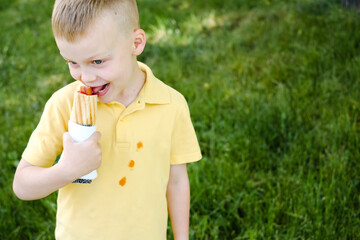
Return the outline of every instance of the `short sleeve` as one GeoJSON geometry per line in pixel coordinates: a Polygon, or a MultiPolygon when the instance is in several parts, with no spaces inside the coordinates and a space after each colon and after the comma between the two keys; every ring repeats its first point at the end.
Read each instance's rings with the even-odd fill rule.
{"type": "Polygon", "coordinates": [[[180,164],[198,161],[202,158],[200,149],[194,128],[192,123],[188,106],[184,98],[183,104],[179,108],[178,112],[175,119],[174,127],[172,135],[171,150],[171,164],[180,164]]]}
{"type": "Polygon", "coordinates": [[[42,167],[51,167],[55,161],[57,156],[62,152],[63,146],[63,133],[67,131],[67,124],[70,114],[68,109],[70,104],[65,101],[61,101],[59,94],[54,94],[48,101],[45,106],[43,113],[39,122],[36,128],[33,132],[30,138],[26,148],[23,153],[22,158],[31,164],[42,167]]]}

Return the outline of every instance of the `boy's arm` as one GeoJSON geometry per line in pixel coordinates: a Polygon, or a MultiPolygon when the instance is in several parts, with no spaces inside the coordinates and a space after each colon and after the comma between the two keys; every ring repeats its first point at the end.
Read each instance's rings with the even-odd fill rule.
{"type": "Polygon", "coordinates": [[[13,183],[13,191],[17,197],[23,200],[34,200],[42,198],[47,196],[53,192],[71,182],[71,180],[61,175],[62,171],[58,163],[50,168],[44,168],[32,165],[25,160],[21,159],[16,171],[13,183]]]}
{"type": "Polygon", "coordinates": [[[189,221],[190,199],[190,189],[188,177],[187,172],[186,164],[181,164],[177,165],[171,165],[170,171],[170,175],[168,184],[167,189],[167,196],[168,208],[175,240],[189,239],[189,221]]]}
{"type": "Polygon", "coordinates": [[[64,150],[62,156],[61,161],[51,167],[46,168],[35,166],[22,159],[17,168],[14,178],[13,185],[13,189],[16,196],[23,200],[33,200],[43,198],[62,187],[70,183],[76,179],[86,174],[99,167],[101,162],[101,153],[100,146],[98,142],[101,135],[99,132],[95,132],[90,138],[83,142],[75,144],[68,133],[64,133],[63,142],[64,150]]]}

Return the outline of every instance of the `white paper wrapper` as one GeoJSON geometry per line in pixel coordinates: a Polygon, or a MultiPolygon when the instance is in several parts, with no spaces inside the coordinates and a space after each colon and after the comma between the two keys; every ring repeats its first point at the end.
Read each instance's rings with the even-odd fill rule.
{"type": "MultiPolygon", "coordinates": [[[[84,141],[90,137],[96,130],[96,126],[86,126],[74,123],[75,122],[69,121],[68,124],[68,130],[70,135],[75,142],[80,142],[84,141]]],[[[83,176],[79,179],[74,181],[74,182],[83,183],[91,183],[91,180],[97,178],[97,174],[96,169],[88,174],[84,176],[83,176]]],[[[61,157],[60,160],[61,162],[61,157]]]]}

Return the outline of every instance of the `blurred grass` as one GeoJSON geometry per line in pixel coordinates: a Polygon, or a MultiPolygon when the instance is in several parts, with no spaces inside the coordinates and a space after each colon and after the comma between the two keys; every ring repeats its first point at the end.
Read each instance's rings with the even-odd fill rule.
{"type": "MultiPolygon", "coordinates": [[[[359,239],[360,219],[359,203],[360,199],[359,131],[360,123],[360,51],[359,12],[343,9],[339,1],[311,0],[257,0],[168,1],[138,0],[141,23],[147,34],[148,41],[145,52],[139,59],[149,65],[158,77],[184,94],[188,100],[203,154],[203,160],[188,167],[192,190],[190,239],[359,239]]],[[[13,173],[30,135],[38,121],[45,103],[52,92],[71,81],[67,68],[59,54],[52,36],[50,20],[52,3],[48,1],[30,0],[0,0],[0,134],[0,239],[53,239],[56,208],[56,193],[40,201],[26,202],[16,199],[11,188],[13,173]]]]}

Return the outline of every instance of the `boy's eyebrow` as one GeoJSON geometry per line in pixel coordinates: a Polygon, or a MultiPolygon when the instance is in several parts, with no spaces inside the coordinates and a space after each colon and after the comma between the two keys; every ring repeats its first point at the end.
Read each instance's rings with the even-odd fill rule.
{"type": "Polygon", "coordinates": [[[104,59],[109,57],[111,55],[109,54],[105,54],[103,55],[94,55],[94,56],[87,59],[87,60],[91,60],[96,59],[94,60],[100,59],[104,59]],[[101,57],[98,57],[99,56],[101,57]]]}
{"type": "Polygon", "coordinates": [[[68,59],[62,55],[61,51],[60,54],[65,60],[69,61],[69,59],[68,59]]]}
{"type": "MultiPolygon", "coordinates": [[[[94,60],[95,58],[95,60],[108,58],[109,56],[110,58],[111,54],[105,54],[107,55],[103,54],[105,55],[101,57],[97,57],[102,55],[95,55],[91,57],[89,57],[89,58],[84,61],[87,61],[94,60]]],[[[67,58],[60,52],[60,55],[67,61],[73,61],[71,60],[70,60],[67,58]]]]}

